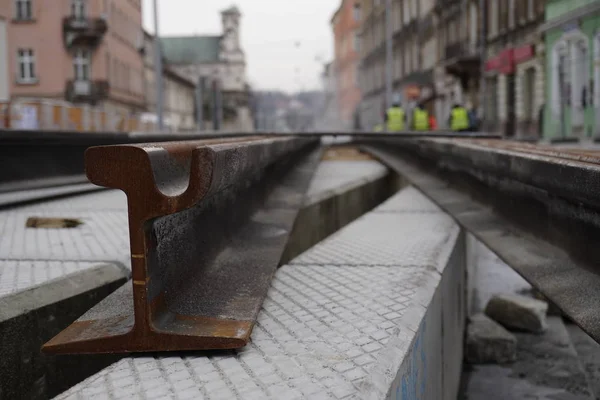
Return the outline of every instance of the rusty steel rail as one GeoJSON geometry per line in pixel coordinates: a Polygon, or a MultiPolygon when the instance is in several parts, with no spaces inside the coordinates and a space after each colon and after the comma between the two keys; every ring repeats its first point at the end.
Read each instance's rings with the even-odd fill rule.
{"type": "MultiPolygon", "coordinates": [[[[158,142],[236,138],[248,138],[258,134],[251,132],[204,132],[170,133],[159,132],[145,133],[136,132],[128,133],[101,132],[47,131],[34,131],[4,130],[0,129],[0,194],[36,189],[49,188],[87,183],[84,171],[84,153],[87,148],[93,146],[158,142]]],[[[422,132],[379,133],[367,132],[350,132],[337,131],[333,132],[315,132],[296,134],[292,133],[260,132],[260,136],[277,137],[294,137],[298,136],[316,138],[328,136],[341,136],[383,138],[392,136],[405,138],[416,137],[495,137],[484,133],[422,132]]]]}
{"type": "Polygon", "coordinates": [[[363,143],[366,149],[410,181],[452,216],[468,231],[480,240],[542,293],[593,338],[600,342],[600,250],[597,243],[600,236],[600,154],[592,150],[564,149],[495,140],[447,139],[429,139],[401,141],[390,139],[363,143]]]}
{"type": "Polygon", "coordinates": [[[86,152],[86,168],[89,179],[98,185],[124,190],[128,200],[132,280],[103,301],[46,344],[42,350],[53,353],[107,353],[239,348],[247,344],[261,304],[266,294],[309,183],[320,157],[319,141],[312,138],[290,137],[276,138],[247,137],[202,141],[169,142],[157,144],[93,147],[86,152]]]}

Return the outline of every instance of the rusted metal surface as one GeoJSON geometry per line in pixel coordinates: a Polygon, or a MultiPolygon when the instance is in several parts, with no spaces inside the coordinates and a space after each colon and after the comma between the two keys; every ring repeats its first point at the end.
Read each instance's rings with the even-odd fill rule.
{"type": "Polygon", "coordinates": [[[94,353],[160,351],[239,348],[246,344],[280,258],[305,192],[320,157],[319,142],[313,139],[296,137],[274,138],[250,137],[223,140],[98,147],[89,149],[86,154],[87,175],[94,184],[124,190],[128,199],[132,281],[104,300],[44,346],[44,351],[56,353],[94,353]]]}
{"type": "Polygon", "coordinates": [[[367,146],[368,150],[413,183],[532,284],[597,341],[600,341],[600,315],[597,311],[600,306],[600,251],[596,243],[600,233],[600,163],[594,161],[595,151],[565,150],[527,144],[496,141],[429,139],[425,140],[374,142],[367,146]]]}

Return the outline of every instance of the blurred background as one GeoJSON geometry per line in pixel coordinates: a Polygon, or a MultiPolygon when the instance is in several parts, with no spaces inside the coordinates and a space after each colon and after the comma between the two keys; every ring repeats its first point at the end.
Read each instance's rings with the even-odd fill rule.
{"type": "Polygon", "coordinates": [[[508,138],[531,140],[560,137],[590,138],[600,133],[600,19],[597,0],[319,0],[291,1],[265,0],[118,0],[0,0],[0,127],[20,129],[69,129],[85,131],[174,131],[211,130],[248,131],[375,130],[392,103],[398,103],[409,113],[419,103],[435,118],[438,129],[448,129],[451,109],[457,104],[469,110],[472,129],[499,133],[508,138]]]}

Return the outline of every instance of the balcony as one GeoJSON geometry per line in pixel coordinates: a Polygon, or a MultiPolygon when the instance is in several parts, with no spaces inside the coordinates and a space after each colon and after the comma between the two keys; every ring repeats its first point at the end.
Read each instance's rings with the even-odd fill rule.
{"type": "Polygon", "coordinates": [[[477,49],[475,45],[470,45],[464,42],[459,42],[445,46],[444,53],[445,66],[447,73],[458,77],[462,79],[475,78],[480,75],[480,58],[477,49]]]}
{"type": "Polygon", "coordinates": [[[103,18],[79,18],[71,16],[63,18],[63,35],[66,48],[69,49],[76,46],[95,47],[99,44],[108,28],[106,20],[103,18]]]}
{"type": "Polygon", "coordinates": [[[69,80],[66,85],[65,96],[66,100],[75,103],[85,103],[94,104],[107,98],[109,91],[109,85],[108,81],[102,80],[88,81],[90,80],[69,80]]]}
{"type": "Polygon", "coordinates": [[[439,12],[452,6],[460,4],[460,0],[435,0],[434,7],[435,12],[439,12]]]}

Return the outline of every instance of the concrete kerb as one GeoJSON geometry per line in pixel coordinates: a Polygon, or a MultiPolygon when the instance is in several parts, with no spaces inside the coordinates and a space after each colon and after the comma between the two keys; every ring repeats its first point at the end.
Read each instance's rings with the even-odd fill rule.
{"type": "Polygon", "coordinates": [[[394,194],[402,184],[388,169],[382,169],[360,179],[349,182],[337,188],[314,193],[307,196],[304,207],[300,210],[281,261],[282,266],[295,257],[372,209],[394,194]]]}
{"type": "Polygon", "coordinates": [[[58,333],[99,301],[126,282],[129,276],[125,269],[114,264],[101,264],[95,267],[51,281],[43,285],[38,286],[0,298],[0,392],[0,399],[39,399],[51,397],[63,391],[117,359],[113,356],[98,357],[92,363],[82,357],[61,358],[42,354],[40,348],[44,342],[58,333]]]}
{"type": "MultiPolygon", "coordinates": [[[[222,399],[234,398],[351,398],[456,399],[461,368],[465,312],[465,239],[456,225],[446,225],[447,215],[437,211],[415,211],[413,207],[412,215],[421,215],[404,225],[398,225],[396,218],[383,227],[374,212],[367,214],[306,253],[317,252],[314,257],[302,257],[278,270],[260,315],[249,345],[238,352],[146,355],[125,358],[59,396],[62,400],[97,395],[116,399],[129,398],[133,395],[222,399]],[[368,236],[371,232],[385,230],[400,231],[398,236],[390,235],[388,243],[382,243],[383,251],[375,252],[371,263],[366,265],[343,256],[345,264],[329,264],[323,248],[329,244],[334,246],[331,251],[344,251],[335,245],[344,240],[361,245],[360,238],[347,236],[368,236]],[[399,253],[384,254],[392,245],[416,230],[429,229],[421,220],[433,218],[450,233],[434,236],[422,243],[411,242],[402,246],[404,257],[391,264],[389,257],[399,253]],[[418,257],[420,251],[433,253],[433,257],[418,257]],[[362,226],[358,231],[352,228],[356,223],[362,226]]],[[[414,206],[423,199],[409,196],[414,206]]]]}

